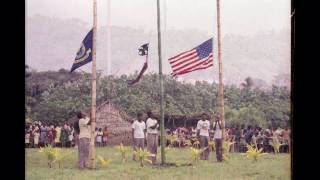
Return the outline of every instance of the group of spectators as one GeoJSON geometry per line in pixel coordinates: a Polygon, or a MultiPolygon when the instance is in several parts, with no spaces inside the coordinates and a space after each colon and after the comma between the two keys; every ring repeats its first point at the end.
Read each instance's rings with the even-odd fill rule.
{"type": "MultiPolygon", "coordinates": [[[[41,121],[34,121],[36,122],[26,124],[25,129],[25,148],[34,148],[43,147],[49,145],[56,147],[72,147],[77,146],[78,142],[78,134],[75,129],[73,124],[66,123],[58,124],[52,124],[48,125],[40,122],[41,121]]],[[[106,145],[108,137],[108,131],[106,126],[104,129],[100,128],[96,128],[96,137],[95,142],[97,146],[101,147],[106,145]]]]}
{"type": "MultiPolygon", "coordinates": [[[[226,140],[230,141],[235,142],[232,146],[231,144],[230,152],[246,152],[247,149],[246,146],[248,144],[254,145],[259,148],[263,148],[263,152],[273,152],[274,150],[272,146],[273,143],[279,143],[281,144],[280,148],[280,152],[287,153],[289,152],[290,138],[290,129],[287,127],[283,128],[279,127],[275,129],[276,128],[268,128],[264,129],[258,126],[254,126],[248,125],[246,128],[245,125],[234,125],[236,126],[226,128],[225,133],[226,140]]],[[[168,135],[173,135],[178,138],[172,145],[176,147],[182,147],[186,146],[186,142],[190,140],[193,145],[197,138],[197,131],[196,127],[191,127],[187,128],[183,127],[179,127],[175,129],[166,129],[168,135]]],[[[213,140],[214,132],[213,128],[210,128],[209,132],[210,140],[213,140]]]]}

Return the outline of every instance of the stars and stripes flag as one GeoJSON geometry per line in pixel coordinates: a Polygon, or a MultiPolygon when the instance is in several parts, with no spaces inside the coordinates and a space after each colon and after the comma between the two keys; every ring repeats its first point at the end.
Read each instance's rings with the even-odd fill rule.
{"type": "Polygon", "coordinates": [[[198,46],[190,50],[181,53],[175,56],[168,59],[171,66],[173,72],[170,74],[174,77],[178,77],[177,76],[195,71],[208,68],[212,66],[213,66],[213,46],[212,44],[213,38],[210,38],[210,39],[204,42],[198,46]]]}

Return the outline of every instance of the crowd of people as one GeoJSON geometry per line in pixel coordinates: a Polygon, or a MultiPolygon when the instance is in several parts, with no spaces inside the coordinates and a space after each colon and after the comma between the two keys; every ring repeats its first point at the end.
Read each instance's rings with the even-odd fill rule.
{"type": "MultiPolygon", "coordinates": [[[[258,126],[254,126],[248,125],[246,128],[245,125],[236,125],[225,129],[225,134],[226,140],[230,141],[235,142],[232,146],[231,144],[230,152],[246,152],[246,145],[249,144],[254,145],[259,148],[263,148],[263,151],[269,153],[273,151],[272,143],[278,143],[282,144],[280,148],[280,152],[287,153],[289,152],[290,136],[290,129],[287,127],[283,128],[279,127],[275,129],[273,128],[268,128],[264,129],[258,126]]],[[[168,135],[173,135],[177,137],[177,139],[172,145],[176,147],[182,147],[186,146],[189,140],[192,144],[198,140],[197,135],[197,127],[192,127],[186,128],[181,126],[175,129],[166,129],[168,135]]],[[[209,133],[210,140],[214,140],[214,132],[213,128],[210,128],[209,133]]]]}
{"type": "MultiPolygon", "coordinates": [[[[90,130],[91,120],[89,115],[79,112],[77,116],[79,120],[72,125],[66,123],[62,124],[48,125],[37,122],[31,124],[27,124],[25,130],[25,143],[27,148],[34,148],[43,147],[47,145],[51,145],[55,147],[78,147],[79,155],[79,169],[86,168],[89,154],[89,147],[91,136],[90,130]]],[[[175,129],[166,129],[166,137],[176,137],[174,143],[167,139],[167,145],[179,147],[183,147],[190,144],[195,145],[199,148],[206,148],[201,154],[201,160],[208,160],[210,152],[209,143],[213,141],[215,145],[216,157],[218,162],[222,162],[222,129],[220,116],[216,115],[212,121],[206,113],[203,113],[201,118],[195,127],[179,127],[175,129]],[[212,126],[210,122],[213,122],[212,126]]],[[[258,149],[263,148],[263,152],[274,152],[273,143],[281,144],[280,149],[280,153],[288,153],[290,150],[290,128],[268,128],[264,129],[258,126],[236,125],[225,129],[225,137],[227,141],[235,142],[230,147],[230,152],[247,152],[247,144],[255,145],[258,149]]],[[[148,152],[156,155],[159,143],[159,122],[152,112],[148,111],[146,119],[142,112],[137,114],[137,120],[133,121],[132,126],[133,148],[136,152],[139,148],[144,149],[146,143],[148,152]]],[[[96,128],[95,139],[95,143],[97,147],[106,146],[108,139],[108,130],[106,126],[105,128],[96,128]]],[[[149,157],[153,164],[156,164],[156,156],[149,157]]],[[[136,160],[135,155],[132,160],[136,160]]]]}
{"type": "MultiPolygon", "coordinates": [[[[43,147],[49,145],[56,147],[63,147],[67,148],[70,147],[74,147],[78,145],[78,137],[79,133],[77,133],[75,128],[73,124],[66,123],[60,124],[52,124],[48,125],[39,121],[34,121],[36,122],[26,124],[25,129],[25,148],[36,148],[43,147]]],[[[107,127],[103,128],[96,128],[96,146],[101,147],[106,146],[107,141],[108,137],[108,131],[107,127]]]]}

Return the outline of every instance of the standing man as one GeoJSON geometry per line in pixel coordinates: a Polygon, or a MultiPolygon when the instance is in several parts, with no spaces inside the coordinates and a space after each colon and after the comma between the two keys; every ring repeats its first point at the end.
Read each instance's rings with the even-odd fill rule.
{"type": "Polygon", "coordinates": [[[216,157],[218,162],[221,162],[222,160],[222,132],[221,125],[220,116],[221,115],[217,114],[214,125],[213,124],[214,134],[215,145],[216,153],[216,157]]]}
{"type": "MultiPolygon", "coordinates": [[[[138,120],[135,120],[132,125],[132,131],[133,143],[133,147],[134,151],[137,151],[139,148],[144,149],[144,141],[145,137],[146,125],[144,121],[143,120],[143,115],[142,113],[138,113],[137,116],[138,120]]],[[[133,160],[136,161],[136,157],[134,153],[133,156],[133,160]]]]}
{"type": "Polygon", "coordinates": [[[208,119],[208,115],[205,113],[202,114],[202,119],[199,120],[197,124],[197,133],[199,138],[200,136],[200,145],[201,149],[206,148],[201,154],[200,160],[208,160],[210,151],[209,150],[209,135],[210,123],[208,119]]]}
{"type": "Polygon", "coordinates": [[[84,168],[88,168],[89,152],[90,140],[91,136],[90,131],[91,130],[90,123],[91,122],[90,118],[86,117],[82,112],[78,112],[77,116],[79,120],[79,131],[80,129],[79,138],[78,150],[79,152],[79,169],[81,170],[84,168]]]}
{"type": "Polygon", "coordinates": [[[150,111],[148,111],[147,114],[148,118],[146,122],[147,130],[147,148],[150,153],[154,154],[155,155],[150,157],[150,158],[152,162],[153,166],[156,162],[157,149],[158,143],[158,131],[157,129],[159,126],[158,122],[154,117],[153,113],[150,111]]]}

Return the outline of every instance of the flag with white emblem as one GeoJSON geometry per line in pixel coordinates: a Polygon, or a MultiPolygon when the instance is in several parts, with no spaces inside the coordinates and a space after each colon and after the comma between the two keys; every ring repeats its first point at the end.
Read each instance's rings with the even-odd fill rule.
{"type": "Polygon", "coordinates": [[[76,56],[75,60],[73,64],[70,72],[72,72],[76,69],[92,61],[92,50],[93,40],[92,42],[93,34],[93,29],[91,29],[91,30],[86,36],[83,41],[82,40],[81,46],[76,55],[76,56]]]}

